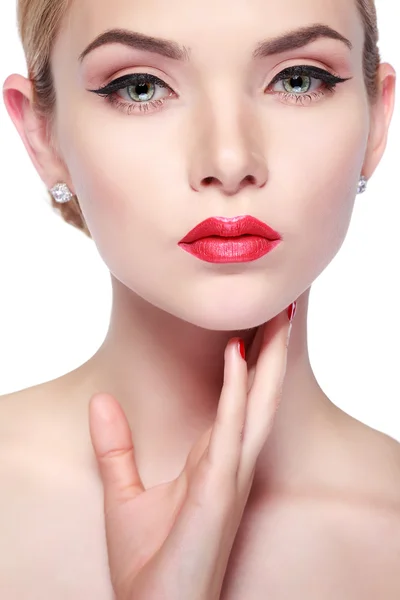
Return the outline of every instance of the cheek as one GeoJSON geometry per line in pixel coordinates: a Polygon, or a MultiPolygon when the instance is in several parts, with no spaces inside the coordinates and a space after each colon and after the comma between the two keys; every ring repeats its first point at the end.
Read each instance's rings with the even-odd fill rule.
{"type": "Polygon", "coordinates": [[[90,115],[86,121],[81,118],[79,126],[75,123],[74,134],[65,134],[64,139],[68,165],[78,198],[82,199],[81,203],[85,218],[94,238],[100,245],[115,236],[121,237],[125,232],[127,236],[138,236],[149,219],[157,213],[157,207],[160,203],[160,191],[167,183],[166,153],[162,137],[152,135],[153,127],[148,123],[145,128],[140,124],[131,125],[128,116],[121,115],[120,120],[108,116],[108,123],[90,123],[90,115]],[[132,135],[128,134],[130,125],[132,135]],[[123,119],[127,119],[122,128],[123,119]]]}
{"type": "Polygon", "coordinates": [[[180,268],[176,264],[176,257],[183,253],[175,244],[186,232],[192,215],[187,211],[188,195],[188,185],[182,167],[182,149],[176,135],[172,138],[165,130],[160,134],[160,121],[138,116],[130,127],[133,135],[129,134],[129,117],[124,115],[119,119],[109,117],[110,125],[90,122],[90,114],[84,119],[81,115],[74,127],[73,134],[65,128],[63,138],[63,149],[71,176],[86,221],[100,255],[111,272],[128,287],[156,303],[157,299],[151,297],[155,289],[160,290],[160,282],[180,268]],[[172,149],[168,139],[176,140],[172,149]]]}
{"type": "Polygon", "coordinates": [[[290,250],[297,258],[296,264],[290,264],[294,269],[300,262],[312,272],[313,279],[326,267],[340,249],[347,233],[356,196],[357,183],[361,174],[368,139],[369,123],[368,106],[364,104],[361,96],[354,97],[336,104],[333,99],[333,108],[322,107],[317,109],[297,109],[304,112],[301,118],[294,116],[285,123],[285,135],[280,137],[279,148],[274,153],[276,164],[270,168],[272,176],[276,181],[275,189],[280,190],[282,201],[281,212],[288,233],[286,237],[290,250]]]}

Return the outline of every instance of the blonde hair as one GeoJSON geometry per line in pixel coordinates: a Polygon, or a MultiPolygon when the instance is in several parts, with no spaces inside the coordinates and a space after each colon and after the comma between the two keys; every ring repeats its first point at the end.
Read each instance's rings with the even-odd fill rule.
{"type": "MultiPolygon", "coordinates": [[[[47,128],[50,143],[55,150],[56,144],[54,136],[53,120],[55,111],[56,98],[51,69],[51,53],[53,44],[64,17],[73,0],[18,0],[17,15],[19,33],[26,59],[28,71],[28,76],[33,85],[33,106],[37,113],[46,118],[47,128]]],[[[371,106],[375,103],[379,94],[378,70],[380,63],[380,54],[378,46],[379,38],[376,9],[374,0],[355,0],[364,25],[365,35],[363,58],[364,78],[369,99],[371,106]]],[[[78,200],[75,196],[70,202],[63,204],[56,203],[49,193],[53,209],[60,213],[64,220],[91,237],[80,208],[78,200]]]]}

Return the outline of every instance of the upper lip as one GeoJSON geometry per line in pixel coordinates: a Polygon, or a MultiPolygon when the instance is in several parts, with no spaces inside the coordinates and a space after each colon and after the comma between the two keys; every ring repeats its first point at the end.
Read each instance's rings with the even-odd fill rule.
{"type": "Polygon", "coordinates": [[[280,234],[263,222],[256,218],[249,215],[230,218],[222,217],[212,217],[205,220],[194,227],[179,243],[190,243],[202,238],[211,236],[230,237],[245,235],[257,235],[272,240],[277,240],[281,239],[280,234]]]}

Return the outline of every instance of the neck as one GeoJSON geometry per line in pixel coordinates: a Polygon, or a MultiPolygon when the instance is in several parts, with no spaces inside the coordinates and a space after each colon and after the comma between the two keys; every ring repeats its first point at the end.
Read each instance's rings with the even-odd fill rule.
{"type": "MultiPolygon", "coordinates": [[[[223,379],[223,360],[225,346],[231,337],[242,336],[248,349],[257,329],[237,331],[210,331],[181,320],[147,303],[114,280],[113,285],[113,306],[109,329],[103,344],[91,359],[74,372],[74,381],[82,385],[82,393],[75,396],[87,405],[89,398],[96,392],[104,391],[112,394],[122,406],[131,427],[137,463],[145,488],[177,477],[184,466],[188,453],[202,432],[214,423],[223,379]]],[[[315,470],[315,444],[325,442],[338,411],[322,391],[315,378],[309,360],[307,342],[307,317],[309,289],[297,300],[297,310],[291,335],[283,394],[270,435],[259,457],[254,482],[265,488],[286,488],[307,477],[309,472],[315,470]]]]}

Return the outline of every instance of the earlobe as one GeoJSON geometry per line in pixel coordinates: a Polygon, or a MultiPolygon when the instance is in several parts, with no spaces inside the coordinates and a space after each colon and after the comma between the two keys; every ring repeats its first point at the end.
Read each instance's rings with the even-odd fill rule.
{"type": "Polygon", "coordinates": [[[384,153],[387,143],[389,128],[394,110],[395,98],[396,73],[392,66],[386,63],[380,64],[380,95],[375,104],[371,109],[371,126],[366,155],[362,171],[366,175],[367,179],[370,179],[378,165],[384,153]]]}
{"type": "Polygon", "coordinates": [[[50,142],[48,138],[45,118],[34,112],[32,105],[33,93],[31,81],[19,74],[13,74],[6,79],[3,86],[3,96],[5,105],[9,115],[21,138],[35,168],[48,189],[52,186],[56,180],[65,179],[66,174],[64,173],[59,160],[52,151],[50,142]]]}

